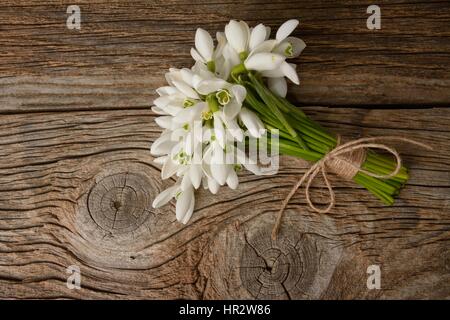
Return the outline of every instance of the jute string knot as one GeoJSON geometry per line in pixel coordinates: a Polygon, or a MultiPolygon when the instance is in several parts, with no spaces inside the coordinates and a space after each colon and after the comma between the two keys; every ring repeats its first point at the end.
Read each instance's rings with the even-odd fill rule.
{"type": "Polygon", "coordinates": [[[284,210],[292,197],[306,180],[305,193],[307,203],[311,209],[318,213],[327,213],[335,206],[335,194],[327,175],[329,171],[346,180],[352,180],[359,171],[371,177],[383,179],[388,179],[397,175],[402,167],[402,160],[398,152],[385,144],[376,143],[382,141],[398,141],[413,144],[430,150],[433,149],[429,146],[411,139],[395,136],[386,136],[362,138],[342,144],[340,142],[340,137],[338,136],[337,146],[318,161],[311,166],[293,187],[288,195],[283,201],[274,226],[272,232],[272,238],[276,239],[281,223],[284,210]],[[394,156],[396,161],[396,168],[390,173],[385,175],[381,175],[373,173],[361,168],[361,166],[365,161],[368,148],[380,149],[388,152],[394,156]],[[329,202],[327,207],[323,208],[317,208],[311,200],[310,193],[310,185],[320,172],[321,174],[329,193],[329,202]]]}

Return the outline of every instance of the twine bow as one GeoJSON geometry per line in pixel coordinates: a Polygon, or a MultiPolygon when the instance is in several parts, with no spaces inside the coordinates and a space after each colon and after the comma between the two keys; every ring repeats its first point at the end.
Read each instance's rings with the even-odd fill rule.
{"type": "Polygon", "coordinates": [[[394,149],[384,144],[374,142],[379,141],[398,141],[405,142],[431,150],[432,148],[429,146],[411,139],[395,136],[382,136],[376,137],[363,138],[340,144],[340,137],[338,137],[337,147],[328,153],[321,159],[311,166],[293,187],[288,195],[284,200],[280,209],[274,226],[272,232],[272,239],[275,239],[279,230],[283,213],[287,205],[292,197],[302,184],[306,181],[305,192],[307,202],[310,208],[319,213],[327,213],[335,206],[335,194],[327,175],[327,169],[347,180],[351,180],[359,172],[375,178],[388,179],[398,174],[402,166],[402,161],[398,152],[394,149]],[[385,175],[381,175],[373,173],[361,168],[365,160],[367,148],[373,148],[387,151],[395,157],[396,161],[396,168],[390,173],[385,175]],[[325,182],[329,195],[329,203],[327,207],[323,209],[317,208],[311,200],[310,193],[310,187],[312,182],[320,172],[325,182]]]}

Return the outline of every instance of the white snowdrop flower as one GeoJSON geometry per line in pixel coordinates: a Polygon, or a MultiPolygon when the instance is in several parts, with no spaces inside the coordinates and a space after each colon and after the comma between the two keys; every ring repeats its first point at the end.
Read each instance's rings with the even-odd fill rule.
{"type": "Polygon", "coordinates": [[[223,49],[226,44],[226,39],[224,34],[220,32],[216,33],[217,45],[214,49],[214,43],[212,38],[210,34],[206,31],[204,29],[198,28],[196,32],[195,39],[195,48],[191,48],[191,55],[196,62],[200,62],[206,66],[210,72],[216,72],[216,66],[219,62],[220,57],[221,59],[223,49]]]}
{"type": "Polygon", "coordinates": [[[225,27],[225,35],[229,45],[239,54],[246,52],[248,45],[250,37],[250,29],[247,23],[243,21],[239,21],[231,20],[225,27]]]}
{"type": "Polygon", "coordinates": [[[288,37],[298,25],[299,21],[295,19],[291,19],[282,24],[278,30],[276,34],[276,40],[278,44],[274,50],[274,52],[284,55],[288,58],[294,58],[300,55],[300,53],[305,49],[306,45],[303,40],[295,37],[288,37]]]}
{"type": "Polygon", "coordinates": [[[154,162],[161,166],[161,175],[164,180],[174,176],[178,179],[175,185],[161,192],[153,202],[153,207],[159,207],[176,198],[176,216],[178,221],[185,223],[191,218],[195,204],[194,191],[201,185],[215,195],[223,184],[233,189],[237,188],[239,183],[238,171],[243,167],[255,174],[263,174],[263,170],[253,158],[254,154],[245,150],[248,145],[245,135],[249,135],[248,142],[253,138],[262,139],[266,127],[257,114],[248,108],[258,108],[257,103],[247,99],[247,87],[253,95],[252,84],[248,88],[246,75],[250,72],[256,76],[266,78],[261,84],[279,96],[285,97],[287,92],[286,77],[295,83],[299,83],[295,65],[288,63],[286,59],[298,56],[305,46],[303,41],[290,35],[298,24],[298,20],[289,20],[278,29],[275,39],[269,39],[271,29],[260,23],[251,29],[244,21],[231,20],[225,27],[225,32],[216,34],[216,42],[206,30],[198,28],[195,35],[195,46],[190,50],[195,63],[191,68],[170,68],[165,76],[168,84],[155,90],[159,97],[154,100],[153,111],[157,116],[154,121],[163,129],[160,137],[153,143],[150,150],[155,157],[154,162]]]}

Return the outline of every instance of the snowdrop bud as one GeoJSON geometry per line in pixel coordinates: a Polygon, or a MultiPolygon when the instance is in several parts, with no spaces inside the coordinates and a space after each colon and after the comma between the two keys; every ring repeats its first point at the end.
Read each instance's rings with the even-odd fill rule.
{"type": "Polygon", "coordinates": [[[248,57],[245,62],[245,67],[249,70],[264,71],[268,70],[272,70],[280,66],[280,65],[285,59],[285,57],[278,54],[270,53],[258,53],[248,57]]]}
{"type": "Polygon", "coordinates": [[[295,19],[291,19],[283,23],[279,28],[276,34],[276,40],[279,42],[283,41],[283,40],[289,36],[298,25],[299,23],[299,21],[295,19]]]}
{"type": "Polygon", "coordinates": [[[249,38],[249,29],[248,25],[244,22],[238,22],[232,19],[225,27],[225,35],[229,44],[237,53],[241,53],[246,51],[249,38]]]}
{"type": "Polygon", "coordinates": [[[175,195],[179,187],[177,184],[166,189],[159,194],[157,196],[154,200],[152,204],[153,208],[158,208],[168,203],[175,195]]]}
{"type": "Polygon", "coordinates": [[[198,28],[195,35],[195,45],[197,50],[200,54],[204,60],[205,63],[210,61],[213,59],[213,55],[214,47],[213,40],[210,34],[206,31],[204,29],[198,28]]]}

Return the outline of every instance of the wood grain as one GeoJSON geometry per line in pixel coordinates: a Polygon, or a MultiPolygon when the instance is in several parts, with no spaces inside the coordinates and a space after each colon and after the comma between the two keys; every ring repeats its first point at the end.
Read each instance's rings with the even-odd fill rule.
{"type": "MultiPolygon", "coordinates": [[[[283,1],[151,1],[7,0],[0,2],[0,220],[0,298],[64,298],[259,299],[450,298],[450,215],[450,80],[448,72],[450,61],[450,3],[446,1],[378,1],[382,11],[382,30],[371,31],[366,28],[366,1],[283,1]],[[157,210],[150,208],[152,199],[173,181],[161,181],[159,168],[154,165],[148,147],[161,134],[150,108],[156,87],[163,85],[166,68],[190,66],[189,52],[197,26],[216,33],[230,18],[247,20],[252,25],[262,22],[276,28],[286,19],[299,18],[302,26],[294,32],[309,45],[297,62],[302,85],[290,88],[290,98],[315,120],[347,138],[375,135],[406,135],[430,144],[435,150],[429,153],[406,145],[398,146],[411,172],[411,179],[394,206],[388,208],[355,184],[332,179],[339,203],[330,215],[318,215],[308,210],[301,190],[294,196],[286,212],[279,238],[272,242],[268,237],[281,201],[309,164],[283,156],[278,176],[255,176],[243,171],[238,190],[223,189],[216,197],[202,190],[197,193],[196,212],[188,226],[176,222],[174,203],[157,210]],[[66,29],[67,5],[80,4],[83,24],[80,32],[66,29]],[[366,285],[368,265],[381,266],[381,290],[368,290],[366,285]],[[67,267],[74,265],[81,269],[81,290],[66,288],[67,267]]],[[[317,183],[312,188],[319,201],[324,197],[317,183]]]]}
{"type": "MultiPolygon", "coordinates": [[[[450,298],[449,280],[450,198],[450,108],[390,110],[309,107],[304,110],[316,120],[347,137],[387,134],[410,135],[435,147],[432,153],[400,146],[405,162],[412,170],[411,180],[393,207],[386,207],[355,184],[334,180],[338,205],[330,215],[318,215],[308,210],[302,192],[298,192],[290,204],[278,240],[272,243],[268,235],[281,201],[297,178],[308,167],[305,162],[283,157],[278,176],[256,176],[243,172],[238,190],[223,189],[218,196],[212,197],[202,190],[197,195],[196,211],[190,223],[184,226],[175,221],[174,204],[155,210],[150,207],[151,199],[171,182],[162,182],[148,150],[150,144],[160,133],[150,110],[125,110],[42,112],[2,115],[0,129],[2,147],[0,153],[0,298],[190,298],[194,299],[241,298],[257,299],[342,298],[450,298]],[[366,290],[367,266],[380,264],[382,272],[382,290],[366,290]],[[71,290],[66,287],[66,267],[76,265],[81,268],[82,290],[71,290]]],[[[321,197],[317,184],[313,192],[321,197]]]]}
{"type": "MultiPolygon", "coordinates": [[[[366,24],[368,3],[364,1],[348,0],[336,2],[331,0],[312,1],[216,1],[212,3],[200,1],[89,1],[67,0],[41,1],[31,0],[19,1],[8,0],[0,2],[0,76],[8,83],[9,93],[0,92],[2,100],[1,109],[16,108],[14,92],[35,91],[39,88],[33,82],[47,81],[47,87],[55,88],[54,77],[78,76],[85,77],[85,84],[94,86],[100,81],[118,79],[128,76],[127,85],[120,86],[119,91],[135,96],[137,90],[153,97],[152,89],[163,84],[163,73],[170,67],[185,67],[193,64],[188,52],[193,43],[195,29],[200,26],[213,33],[221,30],[229,19],[244,19],[252,25],[263,22],[275,29],[286,19],[299,18],[302,24],[293,34],[304,39],[309,46],[297,61],[302,85],[290,89],[294,100],[304,105],[416,105],[443,106],[450,101],[450,81],[448,71],[450,60],[450,1],[423,1],[401,0],[376,2],[382,9],[382,29],[374,31],[368,30],[366,24]],[[68,30],[65,26],[67,5],[79,4],[82,14],[82,26],[80,31],[68,30]],[[25,89],[20,81],[11,76],[34,76],[25,89]],[[128,84],[134,77],[138,79],[135,84],[128,84]]],[[[120,108],[125,103],[111,100],[108,108],[120,108]]],[[[92,104],[89,108],[100,108],[104,106],[92,104]]],[[[44,107],[57,109],[59,106],[49,105],[44,107]]]]}

